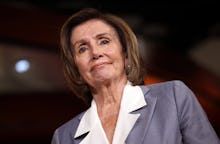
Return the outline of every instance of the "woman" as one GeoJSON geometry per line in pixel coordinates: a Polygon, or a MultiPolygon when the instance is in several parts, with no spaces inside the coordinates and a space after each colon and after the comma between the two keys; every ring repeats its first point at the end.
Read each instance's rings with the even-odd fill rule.
{"type": "Polygon", "coordinates": [[[136,37],[128,25],[120,18],[111,14],[103,13],[91,8],[87,8],[80,11],[71,16],[64,24],[61,31],[61,52],[64,63],[64,69],[70,87],[74,94],[90,104],[90,108],[75,117],[57,129],[53,135],[52,144],[89,144],[121,144],[125,143],[130,144],[137,144],[141,143],[152,144],[208,144],[206,143],[219,144],[219,140],[199,103],[194,95],[189,88],[180,81],[172,81],[150,85],[143,85],[143,80],[144,72],[141,66],[141,60],[138,49],[138,45],[136,37]]]}

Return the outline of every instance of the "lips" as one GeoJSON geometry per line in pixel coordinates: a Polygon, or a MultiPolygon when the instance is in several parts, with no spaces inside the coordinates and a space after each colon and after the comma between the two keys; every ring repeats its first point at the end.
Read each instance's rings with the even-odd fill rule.
{"type": "Polygon", "coordinates": [[[110,64],[109,62],[102,62],[95,64],[91,67],[91,71],[95,70],[96,69],[100,68],[105,65],[110,64]]]}

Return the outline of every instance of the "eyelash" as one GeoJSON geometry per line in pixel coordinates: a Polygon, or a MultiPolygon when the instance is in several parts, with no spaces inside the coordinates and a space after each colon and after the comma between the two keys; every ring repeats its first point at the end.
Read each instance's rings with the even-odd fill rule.
{"type": "Polygon", "coordinates": [[[105,42],[104,43],[104,44],[108,44],[109,42],[109,40],[105,39],[101,40],[101,43],[105,42]]]}
{"type": "Polygon", "coordinates": [[[86,51],[87,47],[83,46],[84,47],[80,47],[78,52],[81,54],[82,53],[86,51]]]}
{"type": "MultiPolygon", "coordinates": [[[[80,54],[86,51],[88,48],[86,45],[87,44],[82,44],[79,48],[79,52],[78,50],[79,54],[80,54]]],[[[107,39],[101,39],[100,43],[98,44],[103,45],[105,45],[109,43],[109,40],[107,39]]]]}

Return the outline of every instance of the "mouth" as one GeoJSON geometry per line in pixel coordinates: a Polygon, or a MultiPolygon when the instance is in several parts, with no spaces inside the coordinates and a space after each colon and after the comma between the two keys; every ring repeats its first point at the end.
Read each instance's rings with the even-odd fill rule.
{"type": "Polygon", "coordinates": [[[107,62],[104,62],[95,64],[91,67],[91,71],[101,68],[106,65],[110,63],[107,62]]]}

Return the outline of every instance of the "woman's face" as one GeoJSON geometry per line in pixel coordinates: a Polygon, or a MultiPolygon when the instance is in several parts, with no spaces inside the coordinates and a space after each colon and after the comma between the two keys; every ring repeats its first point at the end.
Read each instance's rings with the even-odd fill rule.
{"type": "Polygon", "coordinates": [[[127,79],[124,69],[125,65],[125,56],[122,51],[122,46],[119,40],[119,38],[114,28],[102,21],[97,19],[93,19],[79,25],[73,29],[71,36],[71,44],[73,45],[74,53],[74,59],[77,66],[80,74],[84,81],[86,81],[89,85],[93,87],[99,85],[97,84],[102,84],[123,79],[127,79]]]}

